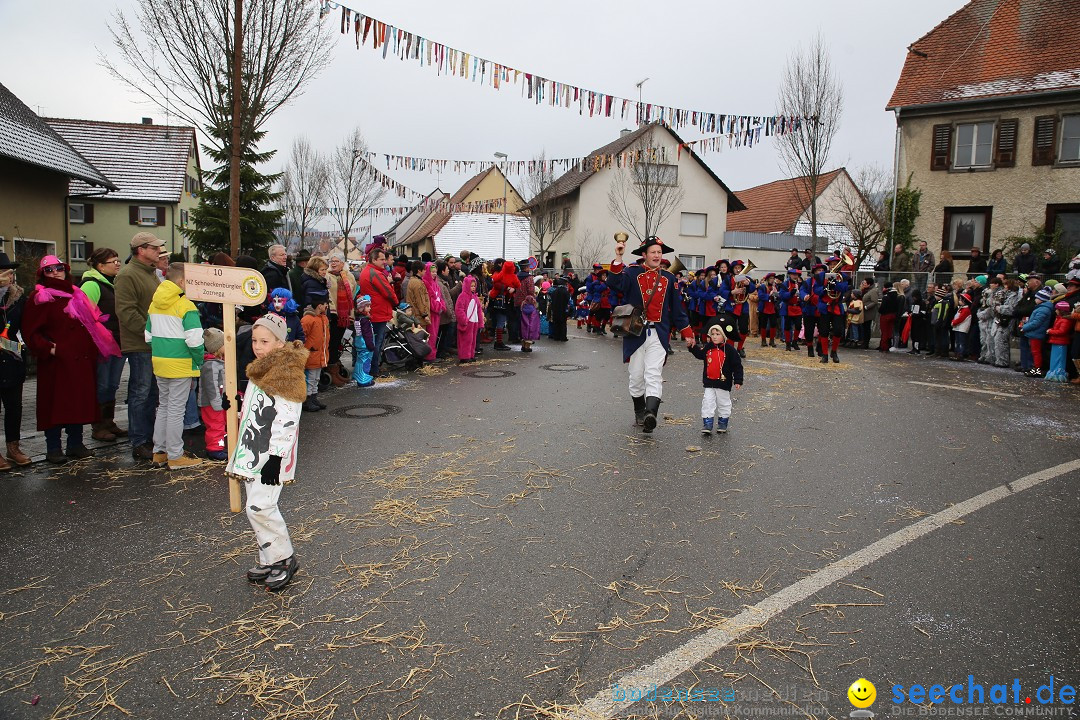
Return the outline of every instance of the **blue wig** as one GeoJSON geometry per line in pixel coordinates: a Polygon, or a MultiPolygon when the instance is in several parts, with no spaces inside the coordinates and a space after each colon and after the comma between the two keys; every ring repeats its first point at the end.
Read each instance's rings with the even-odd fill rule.
{"type": "Polygon", "coordinates": [[[286,288],[276,288],[271,292],[270,299],[271,303],[274,298],[282,297],[286,299],[286,303],[284,307],[284,311],[290,313],[296,312],[298,309],[298,305],[293,299],[293,295],[291,291],[286,288]]]}

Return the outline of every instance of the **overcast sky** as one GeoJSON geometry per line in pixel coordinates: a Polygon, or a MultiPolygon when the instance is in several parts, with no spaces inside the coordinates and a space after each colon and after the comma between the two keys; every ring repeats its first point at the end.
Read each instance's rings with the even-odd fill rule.
{"type": "MultiPolygon", "coordinates": [[[[884,110],[903,64],[907,46],[966,3],[962,0],[909,0],[902,7],[864,0],[775,0],[771,2],[603,0],[549,0],[545,3],[484,0],[462,3],[423,1],[357,0],[346,4],[364,13],[446,45],[552,79],[624,97],[636,97],[635,83],[644,78],[644,101],[729,114],[767,115],[774,112],[777,86],[787,57],[820,31],[829,47],[847,98],[842,121],[829,165],[853,168],[872,163],[892,168],[895,127],[892,115],[884,110]]],[[[549,157],[582,156],[615,138],[626,123],[620,120],[580,117],[575,110],[533,105],[516,86],[499,90],[394,58],[368,48],[357,50],[351,39],[338,35],[333,62],[304,92],[270,121],[264,147],[281,151],[267,169],[278,170],[295,135],[305,134],[318,149],[330,150],[354,127],[360,127],[372,151],[451,159],[490,159],[496,150],[524,160],[544,149],[549,157]]],[[[164,111],[141,102],[98,64],[99,53],[115,56],[106,25],[112,11],[131,13],[135,0],[54,0],[50,2],[0,1],[0,32],[5,44],[0,59],[0,80],[31,108],[46,116],[134,122],[147,115],[162,124],[164,111]]],[[[752,148],[732,149],[702,156],[730,188],[738,190],[783,177],[771,138],[752,148]]],[[[440,186],[452,193],[465,177],[392,171],[392,177],[423,194],[440,186]]],[[[685,140],[701,137],[694,129],[679,130],[685,140]]],[[[376,232],[394,220],[376,221],[376,232]]],[[[391,194],[385,205],[403,204],[391,194]]],[[[338,14],[327,18],[337,29],[338,14]]]]}

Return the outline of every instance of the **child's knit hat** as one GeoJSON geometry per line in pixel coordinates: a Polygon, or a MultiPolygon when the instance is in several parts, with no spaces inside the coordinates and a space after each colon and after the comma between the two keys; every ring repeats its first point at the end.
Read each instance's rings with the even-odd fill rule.
{"type": "Polygon", "coordinates": [[[254,327],[263,327],[270,331],[277,339],[284,343],[287,338],[287,327],[284,319],[277,315],[273,314],[268,314],[259,319],[254,323],[254,327]]]}
{"type": "Polygon", "coordinates": [[[204,330],[203,337],[204,348],[207,353],[215,354],[224,346],[224,334],[221,329],[213,328],[208,328],[204,330]]]}
{"type": "Polygon", "coordinates": [[[1048,287],[1044,287],[1037,292],[1035,296],[1036,301],[1044,302],[1048,300],[1052,297],[1052,289],[1048,287]]]}
{"type": "Polygon", "coordinates": [[[947,288],[943,286],[936,288],[935,293],[935,297],[939,300],[943,300],[949,292],[947,288]]]}
{"type": "Polygon", "coordinates": [[[1056,302],[1054,307],[1058,310],[1063,310],[1068,311],[1071,309],[1069,303],[1066,301],[1063,300],[1056,302]]]}

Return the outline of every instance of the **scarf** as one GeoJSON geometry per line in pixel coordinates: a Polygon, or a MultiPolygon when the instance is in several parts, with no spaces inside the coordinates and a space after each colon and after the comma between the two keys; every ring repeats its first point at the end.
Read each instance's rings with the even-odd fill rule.
{"type": "Polygon", "coordinates": [[[344,270],[334,276],[337,278],[336,310],[338,327],[347,328],[351,322],[349,318],[352,307],[352,299],[350,295],[348,283],[344,277],[345,272],[344,270]]]}
{"type": "Polygon", "coordinates": [[[67,297],[69,301],[64,309],[65,314],[81,323],[94,341],[101,355],[105,357],[118,357],[122,354],[110,331],[102,323],[108,318],[89,299],[80,288],[74,287],[70,292],[37,284],[35,290],[35,303],[42,304],[67,297]]]}
{"type": "Polygon", "coordinates": [[[430,304],[430,311],[431,315],[436,315],[442,313],[446,307],[437,281],[432,275],[433,263],[428,262],[422,275],[422,280],[424,285],[428,292],[430,304]]]}

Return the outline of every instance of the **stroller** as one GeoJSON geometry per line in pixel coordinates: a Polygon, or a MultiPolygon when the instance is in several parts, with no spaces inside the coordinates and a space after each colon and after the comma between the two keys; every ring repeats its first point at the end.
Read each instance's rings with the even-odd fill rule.
{"type": "Polygon", "coordinates": [[[383,346],[380,365],[391,369],[409,371],[421,367],[430,350],[428,343],[428,334],[419,324],[417,320],[406,312],[408,305],[404,303],[394,312],[394,318],[388,323],[386,336],[383,346]]]}

